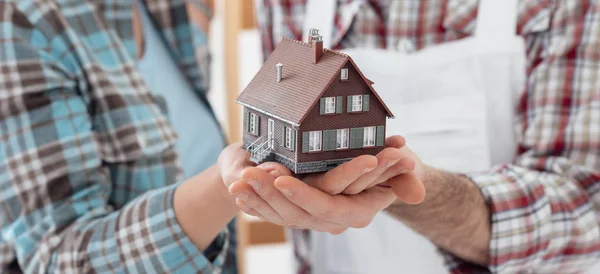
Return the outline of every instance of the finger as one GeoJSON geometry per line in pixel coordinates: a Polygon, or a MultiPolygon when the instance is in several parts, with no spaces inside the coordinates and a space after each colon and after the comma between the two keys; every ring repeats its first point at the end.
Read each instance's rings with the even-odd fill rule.
{"type": "Polygon", "coordinates": [[[233,183],[229,188],[230,193],[236,198],[236,203],[238,200],[248,207],[254,210],[262,216],[264,220],[280,225],[283,225],[283,219],[278,212],[273,209],[270,205],[261,198],[245,180],[240,180],[233,183]]]}
{"type": "Polygon", "coordinates": [[[255,210],[251,208],[244,202],[239,199],[236,199],[236,203],[239,209],[245,213],[249,215],[257,217],[263,220],[268,221],[267,219],[255,210]]]}
{"type": "Polygon", "coordinates": [[[397,162],[401,160],[402,155],[399,149],[393,148],[387,148],[382,151],[376,155],[378,162],[377,167],[373,170],[361,176],[355,181],[348,186],[343,192],[343,194],[350,195],[359,193],[367,188],[375,182],[378,181],[378,178],[391,167],[393,167],[397,162]]]}
{"type": "Polygon", "coordinates": [[[292,202],[319,219],[339,224],[343,226],[362,227],[368,225],[376,213],[390,204],[395,200],[395,195],[389,188],[377,187],[371,189],[352,196],[337,195],[331,196],[292,177],[284,176],[275,180],[275,186],[292,202]]]}
{"type": "MultiPolygon", "coordinates": [[[[293,226],[309,228],[324,232],[335,231],[343,228],[338,225],[316,219],[301,208],[289,201],[279,190],[274,187],[274,182],[275,178],[260,168],[248,168],[243,172],[242,177],[245,178],[250,178],[246,182],[253,188],[254,192],[258,194],[263,201],[267,203],[270,207],[276,211],[283,221],[281,225],[288,226],[294,225],[293,226]]],[[[254,204],[253,199],[258,197],[251,197],[247,204],[250,205],[254,204]]],[[[257,201],[256,204],[261,204],[261,201],[257,201]]],[[[262,213],[261,211],[257,209],[258,213],[262,213]]]]}
{"type": "Polygon", "coordinates": [[[271,175],[276,178],[282,176],[290,176],[293,174],[292,173],[289,169],[282,165],[276,162],[266,162],[256,166],[259,168],[267,172],[271,175]]]}
{"type": "Polygon", "coordinates": [[[382,183],[386,182],[390,179],[396,176],[400,175],[405,174],[415,169],[415,163],[413,159],[409,158],[402,158],[396,163],[391,167],[389,168],[374,181],[366,188],[369,188],[382,183]]]}
{"type": "Polygon", "coordinates": [[[410,172],[403,175],[393,177],[389,180],[385,184],[390,186],[397,198],[405,203],[410,204],[417,204],[421,203],[425,199],[426,191],[425,187],[423,183],[414,172],[410,172]]]}
{"type": "MultiPolygon", "coordinates": [[[[283,226],[310,229],[322,232],[326,232],[337,235],[345,231],[348,228],[338,224],[326,221],[320,220],[310,215],[299,207],[298,208],[303,214],[297,217],[297,220],[288,220],[287,222],[283,216],[281,221],[268,215],[269,213],[265,214],[265,209],[269,209],[262,203],[264,203],[254,191],[251,186],[243,181],[238,181],[231,185],[230,192],[235,193],[252,193],[249,198],[244,200],[237,198],[236,202],[241,210],[246,213],[260,218],[266,221],[274,223],[283,226]]],[[[297,206],[286,199],[286,201],[295,207],[297,206]]]]}
{"type": "Polygon", "coordinates": [[[390,147],[399,149],[405,146],[406,145],[406,141],[404,137],[399,135],[395,135],[387,138],[386,137],[385,143],[385,147],[390,147]]]}
{"type": "Polygon", "coordinates": [[[370,155],[362,155],[342,164],[335,168],[325,173],[307,176],[304,180],[306,183],[326,193],[333,195],[340,193],[361,176],[371,171],[377,167],[377,157],[370,155]]]}

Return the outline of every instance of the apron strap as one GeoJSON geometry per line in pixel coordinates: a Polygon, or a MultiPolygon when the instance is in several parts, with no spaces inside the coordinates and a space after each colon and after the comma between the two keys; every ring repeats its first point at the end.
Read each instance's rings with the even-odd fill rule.
{"type": "Polygon", "coordinates": [[[478,16],[476,26],[475,35],[481,37],[491,36],[496,38],[501,37],[514,36],[517,30],[518,14],[518,0],[480,0],[479,3],[478,16]]]}
{"type": "Polygon", "coordinates": [[[323,48],[331,48],[333,37],[334,17],[335,19],[336,0],[308,0],[306,8],[303,36],[303,41],[308,41],[309,30],[314,28],[319,29],[319,33],[323,38],[323,48]]]}

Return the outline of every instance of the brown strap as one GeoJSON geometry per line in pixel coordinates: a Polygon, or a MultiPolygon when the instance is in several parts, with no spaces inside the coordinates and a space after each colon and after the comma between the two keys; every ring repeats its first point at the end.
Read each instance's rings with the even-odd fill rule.
{"type": "Polygon", "coordinates": [[[135,40],[137,56],[138,60],[142,58],[144,58],[143,57],[145,53],[145,40],[142,22],[141,21],[141,16],[140,12],[141,12],[139,4],[140,3],[136,1],[134,5],[134,12],[132,25],[133,29],[133,35],[135,40]]]}

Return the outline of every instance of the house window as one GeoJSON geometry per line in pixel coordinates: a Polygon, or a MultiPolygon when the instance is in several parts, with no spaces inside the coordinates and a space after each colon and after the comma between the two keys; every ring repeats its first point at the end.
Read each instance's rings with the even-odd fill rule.
{"type": "Polygon", "coordinates": [[[291,149],[292,149],[292,129],[288,127],[286,127],[285,138],[285,147],[291,149]]]}
{"type": "Polygon", "coordinates": [[[366,147],[370,147],[375,146],[375,139],[376,131],[376,127],[365,127],[364,129],[363,146],[366,147]]]}
{"type": "Polygon", "coordinates": [[[336,98],[334,97],[329,97],[325,98],[325,113],[328,114],[332,114],[336,112],[336,98]]]}
{"type": "Polygon", "coordinates": [[[259,126],[258,117],[256,114],[252,113],[250,113],[249,130],[249,132],[255,135],[258,135],[258,130],[259,126]]]}
{"type": "Polygon", "coordinates": [[[349,130],[347,129],[338,129],[337,132],[337,140],[336,149],[346,149],[348,148],[348,144],[349,130]]]}
{"type": "Polygon", "coordinates": [[[309,132],[309,150],[310,152],[317,151],[321,151],[321,143],[322,132],[320,131],[311,131],[313,132],[309,132]]]}
{"type": "Polygon", "coordinates": [[[348,70],[347,68],[343,68],[341,71],[341,80],[348,80],[348,70]]]}
{"type": "Polygon", "coordinates": [[[363,110],[363,103],[362,99],[363,99],[362,95],[356,95],[352,96],[352,111],[355,112],[359,112],[363,110]]]}

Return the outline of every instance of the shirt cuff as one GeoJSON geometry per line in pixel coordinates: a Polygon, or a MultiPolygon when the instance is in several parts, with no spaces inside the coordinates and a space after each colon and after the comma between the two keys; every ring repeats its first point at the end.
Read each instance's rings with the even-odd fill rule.
{"type": "Polygon", "coordinates": [[[153,191],[148,198],[148,207],[147,218],[150,235],[158,258],[165,269],[169,269],[173,273],[220,273],[224,261],[225,261],[229,244],[228,229],[225,227],[224,229],[204,252],[198,249],[183,231],[176,217],[173,207],[173,196],[178,184],[161,189],[153,191]]]}
{"type": "Polygon", "coordinates": [[[528,271],[543,261],[542,255],[536,249],[541,247],[536,243],[544,237],[540,235],[546,230],[545,225],[533,220],[545,220],[548,216],[536,216],[540,214],[547,214],[542,210],[534,210],[536,198],[536,187],[527,183],[524,179],[535,175],[530,170],[510,165],[497,167],[489,172],[472,174],[463,174],[478,186],[490,210],[491,233],[489,247],[489,265],[484,267],[465,261],[444,250],[440,250],[445,260],[446,266],[452,274],[481,273],[532,273],[528,271]]]}

